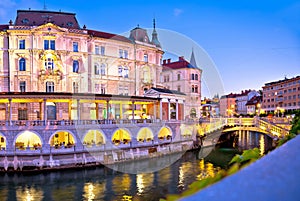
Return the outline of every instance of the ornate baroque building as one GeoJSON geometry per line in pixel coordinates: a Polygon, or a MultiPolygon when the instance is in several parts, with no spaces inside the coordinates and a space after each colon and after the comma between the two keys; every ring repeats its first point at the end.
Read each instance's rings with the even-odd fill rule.
{"type": "Polygon", "coordinates": [[[193,50],[192,52],[191,58],[190,62],[186,61],[183,57],[179,57],[179,61],[171,61],[171,59],[163,60],[162,80],[161,81],[165,88],[177,91],[182,93],[186,95],[184,100],[185,110],[185,118],[198,118],[202,115],[200,114],[201,100],[201,82],[202,70],[197,66],[193,50]]]}
{"type": "MultiPolygon", "coordinates": [[[[18,10],[15,22],[10,21],[8,25],[0,25],[0,92],[56,92],[79,93],[109,94],[135,96],[142,96],[144,92],[152,87],[156,87],[159,83],[162,70],[161,61],[163,53],[155,28],[155,21],[152,35],[150,39],[146,30],[139,27],[132,29],[129,37],[93,30],[87,29],[85,25],[81,28],[74,13],[30,10],[18,10]]],[[[12,106],[13,110],[12,119],[40,119],[39,108],[39,103],[24,103],[20,101],[12,106]]],[[[74,106],[63,102],[58,102],[54,104],[57,115],[52,119],[63,119],[76,114],[69,114],[63,109],[74,106]]],[[[2,104],[0,118],[3,120],[7,119],[7,115],[3,114],[7,105],[2,104]]],[[[83,111],[80,118],[86,118],[83,111]]],[[[51,106],[49,100],[46,105],[51,106]]]]}

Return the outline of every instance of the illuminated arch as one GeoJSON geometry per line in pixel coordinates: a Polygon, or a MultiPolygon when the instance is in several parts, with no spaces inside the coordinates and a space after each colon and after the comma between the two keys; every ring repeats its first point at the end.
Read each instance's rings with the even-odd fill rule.
{"type": "Polygon", "coordinates": [[[158,138],[161,140],[166,139],[171,139],[172,137],[172,132],[170,128],[166,127],[162,127],[159,132],[158,134],[158,138]]]}
{"type": "Polygon", "coordinates": [[[84,145],[100,145],[105,144],[106,140],[104,135],[103,135],[101,131],[97,130],[89,130],[84,137],[83,142],[84,145]]]}
{"type": "Polygon", "coordinates": [[[74,146],[75,143],[76,145],[76,140],[74,136],[71,132],[65,130],[61,130],[54,133],[50,138],[49,142],[50,146],[56,146],[54,147],[63,146],[74,146]]]}
{"type": "Polygon", "coordinates": [[[41,147],[42,147],[42,143],[41,138],[38,134],[30,131],[24,131],[17,135],[17,136],[15,140],[15,148],[19,149],[20,150],[25,150],[26,148],[37,149],[41,147]]]}
{"type": "Polygon", "coordinates": [[[185,137],[193,136],[192,135],[192,130],[188,128],[184,127],[182,127],[181,130],[181,135],[185,137]]]}
{"type": "Polygon", "coordinates": [[[121,143],[127,144],[128,143],[131,141],[131,136],[129,132],[127,130],[123,129],[119,129],[115,131],[112,137],[112,142],[116,145],[120,144],[121,143]]]}
{"type": "Polygon", "coordinates": [[[6,137],[0,133],[0,150],[5,150],[6,148],[6,137]]]}
{"type": "Polygon", "coordinates": [[[153,134],[152,131],[148,128],[144,127],[146,128],[141,128],[138,133],[137,136],[137,140],[141,142],[142,141],[152,141],[154,137],[153,138],[153,134]]]}

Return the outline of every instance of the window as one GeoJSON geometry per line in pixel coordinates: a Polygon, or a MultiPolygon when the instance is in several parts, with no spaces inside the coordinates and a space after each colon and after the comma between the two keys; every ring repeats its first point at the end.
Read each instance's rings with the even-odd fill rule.
{"type": "Polygon", "coordinates": [[[54,68],[54,62],[52,58],[46,58],[44,62],[45,62],[44,65],[45,65],[45,69],[48,70],[53,70],[54,68]]]}
{"type": "Polygon", "coordinates": [[[19,61],[19,71],[26,71],[26,60],[23,58],[22,57],[19,61]]]}
{"type": "MultiPolygon", "coordinates": [[[[119,58],[123,58],[128,59],[128,51],[127,50],[119,49],[119,58]]],[[[103,46],[103,48],[104,48],[104,47],[103,46]]]]}
{"type": "Polygon", "coordinates": [[[191,74],[191,80],[195,80],[195,78],[194,74],[191,74]]]}
{"type": "Polygon", "coordinates": [[[128,78],[128,67],[125,66],[123,70],[124,70],[123,74],[124,78],[128,78]]]}
{"type": "Polygon", "coordinates": [[[179,86],[181,85],[177,86],[177,91],[179,91],[180,93],[181,89],[181,86],[179,86]]]}
{"type": "Polygon", "coordinates": [[[148,55],[146,54],[144,54],[144,62],[148,62],[148,55]]]}
{"type": "Polygon", "coordinates": [[[101,94],[105,94],[106,88],[104,84],[101,84],[101,94]]]}
{"type": "Polygon", "coordinates": [[[165,76],[164,77],[164,82],[169,82],[169,75],[165,76]]]}
{"type": "Polygon", "coordinates": [[[76,60],[74,60],[73,63],[73,73],[78,73],[79,71],[79,62],[76,60]]]}
{"type": "Polygon", "coordinates": [[[181,75],[179,74],[177,74],[177,80],[180,80],[181,79],[181,75]]]}
{"type": "Polygon", "coordinates": [[[123,58],[123,50],[121,49],[119,49],[119,58],[123,58]]]}
{"type": "Polygon", "coordinates": [[[99,54],[99,46],[97,44],[95,47],[95,54],[99,55],[97,54],[99,54]]]}
{"type": "Polygon", "coordinates": [[[20,89],[20,92],[26,92],[26,82],[24,81],[20,81],[19,85],[20,89]]]}
{"type": "Polygon", "coordinates": [[[198,80],[198,74],[195,74],[195,80],[198,80]]]}
{"type": "Polygon", "coordinates": [[[44,40],[44,49],[46,50],[50,50],[48,49],[52,50],[55,50],[55,40],[44,40]],[[49,46],[50,44],[50,48],[49,46]]]}
{"type": "Polygon", "coordinates": [[[105,55],[105,47],[103,46],[101,46],[101,55],[105,55]]]}
{"type": "Polygon", "coordinates": [[[79,91],[79,86],[77,82],[73,82],[73,93],[78,93],[79,91]]]}
{"type": "Polygon", "coordinates": [[[198,85],[195,85],[195,93],[198,93],[198,85]]]}
{"type": "Polygon", "coordinates": [[[126,50],[124,50],[124,58],[127,59],[128,59],[128,51],[126,50]]]}
{"type": "Polygon", "coordinates": [[[118,69],[118,76],[121,77],[128,78],[129,74],[129,70],[128,67],[124,66],[119,66],[118,69]]]}
{"type": "Polygon", "coordinates": [[[47,82],[46,83],[46,92],[54,92],[54,82],[49,81],[47,82]]]}
{"type": "Polygon", "coordinates": [[[73,52],[78,52],[78,42],[73,42],[73,52]]]}
{"type": "Polygon", "coordinates": [[[27,109],[28,108],[19,108],[18,111],[18,120],[28,120],[27,109]]]}
{"type": "Polygon", "coordinates": [[[122,74],[123,68],[124,67],[120,66],[118,68],[118,74],[121,78],[122,74]]]}
{"type": "Polygon", "coordinates": [[[193,84],[192,87],[192,91],[190,92],[194,93],[195,92],[195,88],[193,84]]]}
{"type": "Polygon", "coordinates": [[[95,75],[99,75],[100,73],[100,68],[98,64],[95,64],[94,68],[95,72],[95,75]]]}
{"type": "Polygon", "coordinates": [[[129,94],[128,86],[125,86],[124,89],[124,95],[128,96],[129,94]]]}
{"type": "Polygon", "coordinates": [[[119,86],[118,92],[119,90],[119,95],[123,95],[123,86],[119,86]]]}
{"type": "Polygon", "coordinates": [[[106,75],[106,65],[105,64],[101,64],[100,71],[101,71],[101,75],[106,75]]]}
{"type": "Polygon", "coordinates": [[[25,49],[25,39],[21,39],[23,40],[19,40],[19,49],[25,49]]]}

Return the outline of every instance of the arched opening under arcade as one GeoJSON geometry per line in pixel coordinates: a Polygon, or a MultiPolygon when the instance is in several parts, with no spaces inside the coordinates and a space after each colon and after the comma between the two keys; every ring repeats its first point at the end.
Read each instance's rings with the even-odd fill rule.
{"type": "Polygon", "coordinates": [[[168,140],[172,139],[172,130],[171,132],[170,128],[166,127],[165,127],[161,128],[161,129],[158,134],[158,138],[159,140],[163,140],[167,139],[168,140]]]}
{"type": "Polygon", "coordinates": [[[129,132],[127,130],[123,129],[119,129],[113,134],[112,139],[113,144],[118,145],[122,143],[124,144],[128,144],[131,140],[131,136],[129,132]]]}
{"type": "Polygon", "coordinates": [[[194,131],[190,130],[192,129],[185,126],[183,126],[180,128],[181,132],[181,136],[185,138],[187,137],[187,138],[192,136],[193,132],[194,131]]]}
{"type": "Polygon", "coordinates": [[[42,147],[42,143],[41,139],[36,133],[29,131],[25,131],[21,133],[20,133],[16,139],[15,142],[15,148],[19,150],[23,150],[30,149],[34,150],[38,149],[42,147]]]}
{"type": "Polygon", "coordinates": [[[1,151],[6,149],[6,139],[0,132],[0,151],[1,151]]]}
{"type": "Polygon", "coordinates": [[[49,142],[50,146],[54,146],[55,148],[66,147],[64,148],[69,148],[74,146],[76,142],[74,137],[73,134],[67,131],[58,131],[52,135],[49,142]]]}
{"type": "Polygon", "coordinates": [[[141,128],[138,133],[137,136],[137,140],[140,142],[147,142],[152,141],[154,137],[152,131],[148,128],[141,128]]]}
{"type": "Polygon", "coordinates": [[[83,141],[83,145],[88,146],[92,146],[97,145],[95,146],[100,146],[106,143],[104,142],[106,141],[104,136],[101,131],[97,130],[89,130],[85,136],[84,137],[83,141]]]}

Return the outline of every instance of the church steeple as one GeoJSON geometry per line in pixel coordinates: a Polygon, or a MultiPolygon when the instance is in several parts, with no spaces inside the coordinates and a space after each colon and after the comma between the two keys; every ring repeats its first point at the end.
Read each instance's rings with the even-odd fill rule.
{"type": "Polygon", "coordinates": [[[197,67],[196,61],[193,48],[192,47],[192,52],[191,56],[190,63],[193,67],[197,67]]]}
{"type": "Polygon", "coordinates": [[[156,31],[156,27],[155,18],[153,20],[153,28],[152,37],[152,41],[151,42],[155,45],[157,46],[155,47],[161,48],[161,45],[158,39],[158,35],[156,31]]]}

